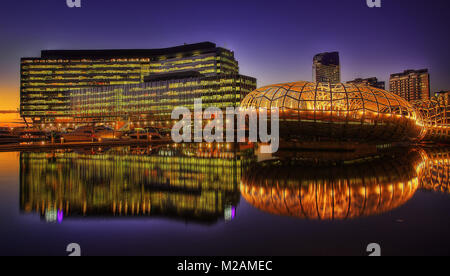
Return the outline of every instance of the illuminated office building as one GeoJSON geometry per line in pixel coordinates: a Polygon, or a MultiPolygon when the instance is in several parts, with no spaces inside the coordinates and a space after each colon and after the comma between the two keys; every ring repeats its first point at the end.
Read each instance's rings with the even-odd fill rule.
{"type": "Polygon", "coordinates": [[[220,74],[238,74],[239,70],[238,62],[234,59],[234,52],[221,48],[210,42],[195,44],[163,49],[137,50],[46,50],[41,52],[41,57],[21,59],[21,86],[20,90],[21,102],[20,106],[21,116],[37,122],[52,121],[67,122],[71,120],[70,93],[75,90],[94,87],[137,84],[143,82],[145,77],[154,74],[183,72],[188,71],[195,71],[207,76],[212,76],[220,74]]]}
{"type": "Polygon", "coordinates": [[[184,73],[167,74],[147,77],[144,83],[138,84],[102,87],[73,91],[70,98],[72,113],[76,123],[97,122],[111,123],[120,122],[128,122],[164,127],[170,125],[172,110],[178,106],[187,107],[194,112],[194,102],[197,98],[202,100],[203,108],[214,107],[224,109],[228,107],[237,107],[247,94],[256,89],[256,79],[240,75],[228,74],[205,76],[197,72],[182,72],[184,73]]]}
{"type": "Polygon", "coordinates": [[[341,82],[340,63],[339,52],[331,52],[329,53],[322,53],[315,56],[313,60],[313,82],[322,82],[339,83],[341,82]]]}
{"type": "Polygon", "coordinates": [[[375,77],[371,78],[365,78],[367,79],[358,78],[352,81],[348,81],[347,84],[361,84],[377,88],[385,90],[385,82],[381,81],[377,81],[379,80],[375,77]]]}
{"type": "Polygon", "coordinates": [[[427,69],[421,70],[407,70],[402,73],[392,74],[390,78],[390,92],[391,92],[411,102],[421,100],[429,100],[431,95],[430,90],[430,77],[429,73],[427,69]]]}

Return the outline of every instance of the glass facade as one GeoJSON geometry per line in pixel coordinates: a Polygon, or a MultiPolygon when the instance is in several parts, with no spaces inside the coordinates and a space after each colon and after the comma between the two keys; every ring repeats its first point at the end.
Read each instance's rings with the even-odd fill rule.
{"type": "Polygon", "coordinates": [[[71,109],[71,114],[77,122],[101,121],[105,122],[124,121],[130,120],[134,122],[142,121],[151,124],[164,124],[171,119],[172,112],[175,107],[182,106],[194,111],[194,100],[202,99],[203,108],[214,107],[223,108],[230,107],[237,107],[245,96],[256,88],[256,79],[240,75],[223,74],[212,76],[199,76],[150,81],[134,85],[111,86],[72,91],[70,95],[71,109]]]}
{"type": "Polygon", "coordinates": [[[172,73],[188,71],[196,71],[206,76],[211,76],[219,74],[238,74],[239,68],[233,52],[219,47],[212,43],[201,43],[164,49],[144,50],[103,50],[81,51],[42,51],[40,58],[21,58],[21,117],[31,118],[35,121],[70,121],[71,114],[70,99],[70,93],[75,90],[94,87],[137,84],[143,82],[146,76],[163,73],[172,73]]]}

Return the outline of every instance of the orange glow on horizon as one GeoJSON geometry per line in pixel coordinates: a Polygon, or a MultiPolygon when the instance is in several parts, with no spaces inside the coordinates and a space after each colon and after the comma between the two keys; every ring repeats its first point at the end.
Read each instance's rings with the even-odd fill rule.
{"type": "Polygon", "coordinates": [[[19,173],[19,154],[15,152],[6,152],[4,153],[0,153],[0,177],[5,177],[11,175],[11,172],[16,172],[17,176],[19,173]]]}
{"type": "Polygon", "coordinates": [[[23,121],[20,117],[19,113],[5,113],[4,111],[0,110],[0,127],[12,127],[10,128],[24,126],[24,122],[23,121]]]}
{"type": "Polygon", "coordinates": [[[15,111],[19,108],[20,102],[20,98],[19,85],[17,84],[4,84],[4,82],[3,81],[1,85],[0,83],[0,111],[4,111],[6,110],[11,111],[15,111]]]}

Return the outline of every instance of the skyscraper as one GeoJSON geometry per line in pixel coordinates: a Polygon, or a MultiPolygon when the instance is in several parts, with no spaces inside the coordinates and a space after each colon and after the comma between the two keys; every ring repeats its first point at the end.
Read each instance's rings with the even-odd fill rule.
{"type": "Polygon", "coordinates": [[[313,60],[313,82],[324,82],[337,83],[341,82],[340,65],[340,60],[338,52],[328,52],[326,53],[322,53],[315,56],[313,60]]]}
{"type": "Polygon", "coordinates": [[[407,70],[401,73],[392,74],[390,78],[390,91],[409,101],[426,100],[430,99],[430,77],[429,73],[427,69],[420,70],[407,70]]]}
{"type": "Polygon", "coordinates": [[[385,82],[383,81],[377,81],[379,80],[375,77],[371,78],[365,78],[367,79],[358,78],[352,81],[348,81],[347,84],[362,84],[385,90],[385,82]]]}

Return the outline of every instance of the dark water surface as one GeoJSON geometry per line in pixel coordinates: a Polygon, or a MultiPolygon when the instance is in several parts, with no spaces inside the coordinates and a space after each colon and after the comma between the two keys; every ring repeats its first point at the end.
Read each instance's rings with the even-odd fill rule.
{"type": "Polygon", "coordinates": [[[48,152],[0,153],[0,255],[67,255],[66,246],[71,243],[80,243],[83,255],[364,255],[369,243],[380,243],[383,255],[450,255],[450,199],[449,184],[450,150],[446,148],[409,150],[389,156],[378,156],[356,161],[328,164],[299,160],[287,159],[257,162],[251,153],[234,151],[223,145],[221,149],[184,147],[95,149],[48,152]]]}

